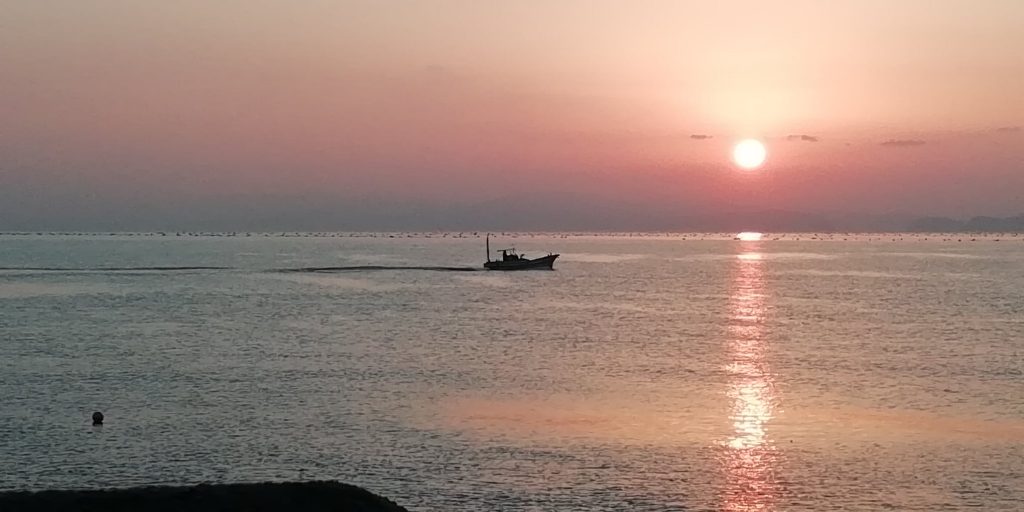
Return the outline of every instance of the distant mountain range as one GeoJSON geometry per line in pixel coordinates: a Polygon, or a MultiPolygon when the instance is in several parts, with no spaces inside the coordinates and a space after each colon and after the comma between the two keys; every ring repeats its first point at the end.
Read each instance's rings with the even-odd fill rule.
{"type": "Polygon", "coordinates": [[[871,215],[867,214],[812,213],[772,210],[743,213],[733,213],[690,217],[682,221],[679,227],[685,230],[741,231],[748,230],[770,232],[1024,232],[1024,214],[1011,217],[978,216],[965,220],[943,217],[919,217],[902,214],[871,215]]]}
{"type": "Polygon", "coordinates": [[[1019,232],[1024,231],[1024,214],[1015,216],[1001,218],[999,217],[977,216],[965,221],[944,217],[926,217],[917,219],[908,226],[907,230],[918,232],[1019,232]]]}

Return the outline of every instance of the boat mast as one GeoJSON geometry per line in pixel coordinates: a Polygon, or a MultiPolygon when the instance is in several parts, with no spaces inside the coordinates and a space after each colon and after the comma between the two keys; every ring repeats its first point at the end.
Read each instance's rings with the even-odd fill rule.
{"type": "Polygon", "coordinates": [[[490,262],[490,258],[489,239],[489,232],[486,236],[486,247],[487,257],[486,261],[489,263],[490,262]]]}

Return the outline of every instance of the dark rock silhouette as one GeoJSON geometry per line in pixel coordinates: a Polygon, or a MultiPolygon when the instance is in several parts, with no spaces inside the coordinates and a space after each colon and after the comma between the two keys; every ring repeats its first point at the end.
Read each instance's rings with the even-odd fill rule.
{"type": "Polygon", "coordinates": [[[359,487],[332,481],[238,484],[204,484],[193,486],[171,487],[165,486],[102,490],[55,490],[35,492],[0,492],[0,510],[7,512],[31,511],[36,512],[58,511],[65,512],[124,512],[147,511],[160,512],[183,511],[192,512],[245,510],[253,512],[274,511],[395,512],[409,512],[405,508],[359,487]]]}

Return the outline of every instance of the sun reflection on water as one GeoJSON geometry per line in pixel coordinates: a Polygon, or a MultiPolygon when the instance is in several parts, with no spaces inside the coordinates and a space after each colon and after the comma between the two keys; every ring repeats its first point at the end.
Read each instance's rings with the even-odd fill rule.
{"type": "Polygon", "coordinates": [[[769,423],[775,414],[778,400],[767,356],[768,350],[765,327],[768,292],[764,277],[763,260],[756,245],[746,245],[736,259],[729,305],[729,338],[726,353],[728,359],[725,369],[729,376],[727,395],[731,403],[732,430],[723,442],[724,450],[722,463],[725,474],[725,488],[723,494],[723,509],[731,511],[763,511],[774,510],[779,488],[775,477],[780,455],[769,434],[769,423]]]}

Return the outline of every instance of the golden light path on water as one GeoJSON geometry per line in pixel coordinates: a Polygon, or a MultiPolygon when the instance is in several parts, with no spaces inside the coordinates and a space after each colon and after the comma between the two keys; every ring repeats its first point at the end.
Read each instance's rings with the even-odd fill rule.
{"type": "Polygon", "coordinates": [[[725,487],[722,498],[724,511],[774,511],[779,487],[776,480],[779,453],[769,434],[769,424],[775,414],[778,401],[768,360],[768,340],[765,325],[768,312],[768,291],[764,275],[764,261],[759,249],[760,242],[755,240],[741,241],[740,252],[735,260],[730,292],[726,371],[729,376],[727,395],[731,402],[731,415],[732,431],[723,443],[725,450],[722,461],[725,478],[725,487]]]}

